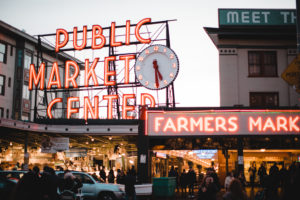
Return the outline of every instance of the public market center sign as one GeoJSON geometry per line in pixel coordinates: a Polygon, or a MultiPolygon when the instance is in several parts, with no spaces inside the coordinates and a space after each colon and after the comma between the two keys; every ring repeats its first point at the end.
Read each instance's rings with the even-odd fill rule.
{"type": "MultiPolygon", "coordinates": [[[[54,62],[52,66],[47,85],[45,84],[46,82],[45,63],[41,63],[37,70],[33,63],[30,65],[29,78],[29,90],[32,90],[34,86],[40,90],[63,89],[78,88],[77,79],[80,73],[79,64],[72,60],[65,61],[64,73],[64,77],[60,77],[58,63],[54,62]]],[[[109,42],[107,42],[106,38],[103,34],[103,28],[99,25],[93,25],[92,28],[91,49],[96,50],[103,48],[107,44],[111,47],[130,45],[133,36],[141,44],[148,44],[151,42],[151,38],[144,38],[140,32],[141,27],[147,24],[151,23],[151,18],[146,18],[139,21],[135,26],[133,35],[130,34],[131,25],[130,20],[126,20],[124,39],[123,41],[116,41],[116,26],[115,22],[111,22],[109,42]]],[[[100,86],[96,74],[103,73],[104,78],[103,85],[109,87],[114,86],[118,83],[110,77],[116,76],[116,71],[109,69],[110,62],[113,62],[117,60],[122,60],[124,65],[124,84],[129,84],[129,62],[136,59],[135,55],[130,54],[126,55],[105,57],[103,71],[96,71],[95,68],[99,61],[98,56],[91,62],[87,59],[85,59],[85,67],[83,72],[84,82],[84,87],[88,87],[90,86],[89,82],[92,81],[94,86],[100,86]]],[[[88,36],[87,35],[88,30],[87,26],[83,26],[83,30],[79,31],[77,27],[74,27],[73,32],[68,32],[64,29],[61,28],[56,30],[56,35],[55,52],[58,52],[69,43],[72,43],[74,49],[79,51],[85,49],[87,45],[88,36]],[[82,34],[82,39],[78,39],[78,33],[82,34]],[[73,38],[69,37],[73,33],[73,38]]],[[[99,119],[99,101],[103,100],[107,102],[107,119],[112,119],[112,113],[113,101],[115,101],[119,98],[118,95],[103,95],[101,100],[98,96],[94,96],[94,102],[91,102],[88,96],[83,97],[83,109],[84,119],[87,120],[90,113],[92,119],[99,119]]],[[[127,103],[129,99],[134,99],[136,98],[135,94],[123,94],[122,99],[122,119],[132,119],[132,116],[127,115],[127,112],[135,110],[135,107],[127,103]]],[[[79,97],[67,97],[67,119],[71,118],[71,115],[79,112],[79,108],[71,107],[75,102],[79,102],[79,97]]],[[[140,105],[146,105],[146,100],[150,102],[150,107],[155,107],[155,99],[151,94],[145,93],[141,93],[141,101],[140,105]]],[[[47,115],[50,119],[54,118],[51,112],[53,105],[63,102],[63,98],[54,98],[49,104],[47,108],[47,115]]]]}

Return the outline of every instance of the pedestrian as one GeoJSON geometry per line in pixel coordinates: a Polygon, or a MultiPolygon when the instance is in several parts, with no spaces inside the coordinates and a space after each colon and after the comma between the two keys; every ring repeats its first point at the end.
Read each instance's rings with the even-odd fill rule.
{"type": "Polygon", "coordinates": [[[217,198],[218,188],[216,184],[214,183],[214,179],[210,175],[206,175],[204,178],[202,183],[199,188],[198,195],[198,200],[216,200],[217,198]]]}
{"type": "Polygon", "coordinates": [[[250,166],[248,170],[250,178],[250,183],[252,191],[254,188],[255,181],[256,175],[256,171],[257,171],[256,167],[256,163],[254,161],[251,166],[250,166]]]}
{"type": "Polygon", "coordinates": [[[187,178],[187,174],[185,169],[183,169],[183,172],[181,174],[179,182],[180,182],[180,186],[182,190],[182,196],[183,196],[185,197],[187,193],[187,190],[186,189],[188,184],[187,181],[188,181],[187,178]]]}
{"type": "Polygon", "coordinates": [[[279,170],[275,161],[274,163],[271,167],[269,171],[269,190],[268,197],[271,199],[276,199],[278,196],[278,189],[280,182],[280,177],[279,170]]]}
{"type": "Polygon", "coordinates": [[[123,170],[118,169],[117,171],[117,175],[116,180],[117,184],[124,184],[125,175],[123,170]]]}
{"type": "Polygon", "coordinates": [[[262,187],[264,187],[264,180],[267,174],[266,169],[263,162],[262,164],[261,162],[261,164],[258,170],[258,174],[261,188],[262,187]]]}
{"type": "Polygon", "coordinates": [[[106,181],[106,175],[105,168],[103,165],[99,173],[99,174],[101,181],[105,183],[106,181]]]}
{"type": "Polygon", "coordinates": [[[192,167],[191,165],[187,175],[188,179],[189,196],[189,197],[193,198],[194,196],[194,185],[196,181],[196,174],[192,167]]]}
{"type": "Polygon", "coordinates": [[[42,198],[46,200],[57,200],[58,198],[58,194],[57,192],[59,181],[58,177],[57,177],[53,168],[46,166],[43,168],[43,172],[41,175],[40,182],[41,186],[42,198]]]}
{"type": "Polygon", "coordinates": [[[40,178],[35,172],[31,171],[30,171],[23,175],[23,176],[18,182],[14,190],[12,198],[14,200],[41,200],[43,199],[42,196],[40,184],[40,178]]]}
{"type": "Polygon", "coordinates": [[[234,178],[233,178],[229,185],[228,190],[223,196],[223,200],[247,200],[248,198],[244,190],[243,189],[242,185],[238,179],[234,178]]]}
{"type": "Polygon", "coordinates": [[[245,191],[246,182],[245,175],[244,177],[244,172],[242,171],[240,171],[238,176],[238,180],[240,181],[243,188],[245,191]]]}
{"type": "Polygon", "coordinates": [[[136,183],[136,176],[134,168],[130,170],[126,173],[125,180],[124,179],[125,186],[126,200],[136,200],[136,195],[135,186],[134,186],[136,183]]]}
{"type": "Polygon", "coordinates": [[[231,182],[234,178],[233,176],[233,172],[228,172],[226,178],[225,179],[224,188],[225,186],[225,191],[228,191],[229,186],[231,182]]]}
{"type": "Polygon", "coordinates": [[[65,171],[64,177],[63,184],[61,188],[62,190],[60,195],[60,199],[64,200],[65,199],[76,199],[77,194],[80,193],[80,188],[83,186],[81,180],[74,176],[69,170],[65,171]]]}
{"type": "Polygon", "coordinates": [[[108,182],[110,183],[114,183],[114,181],[115,177],[114,172],[112,168],[109,172],[108,177],[108,182]]]}

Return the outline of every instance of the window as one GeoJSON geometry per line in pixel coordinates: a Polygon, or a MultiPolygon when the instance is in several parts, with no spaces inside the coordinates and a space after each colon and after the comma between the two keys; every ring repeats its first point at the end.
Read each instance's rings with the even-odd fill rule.
{"type": "Polygon", "coordinates": [[[0,117],[3,118],[4,116],[4,108],[2,107],[0,107],[0,117]]]}
{"type": "Polygon", "coordinates": [[[249,51],[248,54],[248,64],[249,76],[252,77],[277,77],[277,56],[275,51],[249,51]]]}
{"type": "Polygon", "coordinates": [[[9,77],[8,82],[8,87],[11,87],[11,77],[9,77]]]}
{"type": "Polygon", "coordinates": [[[7,50],[7,45],[2,43],[0,43],[0,62],[5,63],[6,63],[6,58],[7,52],[6,54],[7,50]]]}
{"type": "Polygon", "coordinates": [[[10,52],[10,56],[13,56],[13,46],[11,44],[10,48],[11,46],[10,52]]]}
{"type": "Polygon", "coordinates": [[[23,99],[25,99],[29,100],[30,94],[29,90],[27,85],[23,85],[23,99]]]}
{"type": "Polygon", "coordinates": [[[32,64],[32,53],[28,52],[25,53],[24,62],[24,68],[29,70],[30,68],[30,64],[32,64]]]}
{"type": "Polygon", "coordinates": [[[5,76],[4,75],[0,75],[0,95],[3,95],[4,97],[5,93],[5,76]]]}
{"type": "Polygon", "coordinates": [[[7,109],[6,112],[6,118],[9,118],[9,109],[7,109]]]}
{"type": "Polygon", "coordinates": [[[279,99],[278,92],[250,92],[250,106],[255,107],[278,107],[279,105],[279,99]]]}

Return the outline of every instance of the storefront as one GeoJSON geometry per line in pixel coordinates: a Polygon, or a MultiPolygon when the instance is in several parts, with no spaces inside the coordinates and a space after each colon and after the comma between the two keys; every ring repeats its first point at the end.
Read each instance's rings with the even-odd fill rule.
{"type": "Polygon", "coordinates": [[[148,174],[149,181],[153,177],[168,176],[168,172],[173,165],[181,173],[184,168],[186,172],[191,166],[198,174],[205,174],[207,169],[214,168],[219,175],[221,183],[223,183],[227,172],[233,171],[236,173],[243,172],[248,182],[249,180],[249,174],[248,170],[250,166],[255,165],[257,170],[263,162],[268,172],[270,167],[276,162],[280,170],[283,166],[287,168],[294,162],[299,162],[300,151],[299,146],[300,123],[299,110],[289,108],[279,109],[247,109],[225,108],[176,108],[172,109],[149,109],[145,114],[145,132],[140,134],[139,139],[143,138],[145,142],[143,146],[139,146],[140,157],[147,155],[149,159],[147,163],[139,163],[140,169],[147,165],[149,170],[143,172],[148,174]],[[145,144],[149,145],[145,148],[145,144]]]}
{"type": "Polygon", "coordinates": [[[115,170],[120,169],[125,171],[133,165],[137,167],[137,150],[138,120],[110,120],[101,121],[89,120],[87,125],[84,120],[62,120],[54,122],[50,120],[45,120],[39,124],[22,122],[13,120],[9,120],[1,119],[1,143],[0,162],[1,168],[5,170],[20,169],[32,169],[34,165],[42,169],[45,165],[50,166],[56,169],[65,169],[83,171],[99,174],[100,166],[104,166],[107,172],[111,169],[115,170]]]}

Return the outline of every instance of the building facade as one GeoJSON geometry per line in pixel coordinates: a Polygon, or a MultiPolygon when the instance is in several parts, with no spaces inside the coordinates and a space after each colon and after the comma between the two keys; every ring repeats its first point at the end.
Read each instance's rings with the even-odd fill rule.
{"type": "Polygon", "coordinates": [[[65,53],[54,54],[54,48],[44,42],[40,42],[40,47],[38,39],[9,25],[2,21],[0,21],[0,85],[1,89],[0,96],[0,117],[2,118],[29,121],[33,121],[34,117],[34,112],[35,106],[40,108],[37,110],[37,118],[41,118],[46,117],[46,108],[48,103],[53,99],[59,97],[64,98],[64,105],[63,104],[54,109],[53,115],[59,118],[66,116],[61,107],[66,104],[66,97],[70,96],[71,92],[60,93],[54,92],[37,91],[37,95],[35,95],[35,90],[29,91],[29,74],[30,64],[34,64],[37,69],[42,62],[45,63],[46,68],[45,73],[45,85],[47,84],[51,69],[52,64],[56,62],[58,63],[60,76],[64,78],[64,62],[67,60],[77,60],[65,53]],[[42,51],[44,52],[38,58],[38,51],[42,51]]]}
{"type": "Polygon", "coordinates": [[[296,35],[295,10],[289,10],[229,9],[219,9],[219,28],[205,28],[205,30],[219,51],[219,66],[220,88],[220,106],[268,107],[291,106],[299,106],[299,95],[292,85],[287,84],[280,76],[296,56],[296,35]]]}

